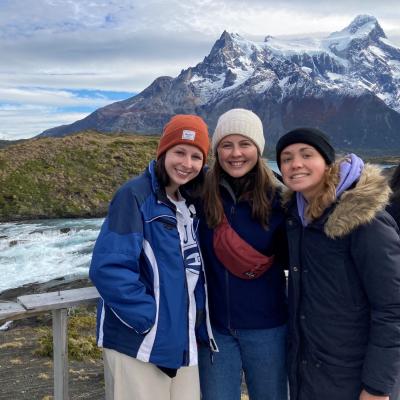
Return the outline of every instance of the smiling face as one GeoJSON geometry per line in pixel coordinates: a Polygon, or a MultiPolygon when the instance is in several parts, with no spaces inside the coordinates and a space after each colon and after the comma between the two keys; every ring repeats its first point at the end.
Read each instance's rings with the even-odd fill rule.
{"type": "Polygon", "coordinates": [[[191,145],[183,144],[179,144],[168,149],[165,155],[165,169],[169,177],[170,181],[169,185],[165,188],[168,195],[174,195],[179,186],[186,184],[197,176],[201,171],[203,164],[203,154],[198,147],[191,145]]]}
{"type": "Polygon", "coordinates": [[[258,158],[258,149],[254,142],[244,136],[236,134],[232,134],[225,137],[221,140],[217,147],[217,153],[219,164],[226,173],[235,178],[238,178],[243,176],[253,169],[253,167],[257,164],[258,158]]]}
{"type": "Polygon", "coordinates": [[[293,191],[302,193],[306,200],[309,201],[320,191],[323,186],[325,174],[328,169],[328,167],[324,159],[318,151],[313,146],[302,143],[296,143],[288,146],[280,153],[281,171],[284,183],[293,191]]]}

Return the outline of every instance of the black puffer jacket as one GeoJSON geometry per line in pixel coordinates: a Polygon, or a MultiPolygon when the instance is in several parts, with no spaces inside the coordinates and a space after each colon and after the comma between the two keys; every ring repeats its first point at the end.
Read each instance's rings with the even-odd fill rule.
{"type": "Polygon", "coordinates": [[[397,224],[399,227],[400,229],[400,194],[397,194],[397,196],[392,198],[390,203],[386,208],[386,209],[391,215],[395,220],[397,224]]]}
{"type": "Polygon", "coordinates": [[[358,400],[363,387],[378,393],[387,394],[392,392],[392,399],[398,398],[394,386],[400,375],[400,242],[399,231],[391,217],[384,210],[390,191],[386,186],[378,168],[367,165],[357,183],[343,194],[333,206],[319,219],[304,227],[299,220],[294,196],[287,203],[289,215],[287,221],[290,263],[289,288],[289,308],[290,312],[289,333],[289,375],[291,390],[291,400],[358,400]]]}

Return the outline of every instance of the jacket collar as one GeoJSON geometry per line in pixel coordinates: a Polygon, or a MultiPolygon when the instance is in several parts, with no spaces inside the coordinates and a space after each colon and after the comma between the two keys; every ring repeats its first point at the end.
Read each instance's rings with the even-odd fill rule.
{"type": "Polygon", "coordinates": [[[158,181],[155,170],[156,160],[152,160],[149,164],[147,169],[148,173],[150,176],[152,189],[158,201],[160,201],[166,204],[167,204],[174,209],[175,209],[175,205],[173,205],[172,201],[171,203],[167,196],[164,189],[163,189],[158,181]]]}
{"type": "Polygon", "coordinates": [[[220,186],[225,189],[235,204],[237,202],[237,198],[234,192],[229,183],[225,178],[221,178],[220,182],[219,183],[220,186]]]}
{"type": "MultiPolygon", "coordinates": [[[[379,167],[371,164],[366,164],[360,177],[353,187],[345,191],[337,200],[323,215],[318,221],[313,221],[312,224],[320,222],[324,223],[324,231],[327,236],[334,239],[342,237],[352,232],[360,226],[371,222],[378,212],[383,210],[389,201],[391,191],[387,183],[386,178],[382,175],[379,167]]],[[[286,190],[282,200],[285,207],[297,213],[297,208],[295,204],[295,197],[292,191],[286,190]]]]}
{"type": "MultiPolygon", "coordinates": [[[[279,175],[275,173],[275,172],[271,170],[270,177],[270,185],[271,187],[266,189],[271,196],[272,190],[275,190],[275,193],[281,193],[285,187],[278,177],[279,175]]],[[[240,197],[237,196],[229,181],[223,173],[220,179],[219,183],[220,187],[224,188],[228,193],[235,204],[239,201],[240,197]]],[[[250,198],[244,193],[242,193],[244,199],[247,201],[250,198]]]]}

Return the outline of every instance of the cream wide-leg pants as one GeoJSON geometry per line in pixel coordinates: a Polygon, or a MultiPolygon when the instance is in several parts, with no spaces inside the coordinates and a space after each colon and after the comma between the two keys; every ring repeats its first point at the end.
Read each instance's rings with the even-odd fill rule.
{"type": "Polygon", "coordinates": [[[110,349],[103,348],[105,386],[106,400],[200,400],[200,392],[198,366],[181,367],[174,378],[170,378],[153,364],[140,361],[134,358],[110,349]]]}

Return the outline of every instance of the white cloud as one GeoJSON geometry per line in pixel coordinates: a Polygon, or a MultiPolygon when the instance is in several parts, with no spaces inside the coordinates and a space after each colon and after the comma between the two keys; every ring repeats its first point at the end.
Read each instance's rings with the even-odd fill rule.
{"type": "MultiPolygon", "coordinates": [[[[1,0],[0,8],[0,82],[6,82],[7,86],[0,87],[0,102],[7,104],[17,102],[25,107],[36,105],[51,106],[56,110],[66,105],[77,106],[89,103],[96,107],[103,105],[98,97],[83,99],[67,91],[74,89],[82,89],[137,92],[144,89],[156,78],[163,75],[177,76],[182,69],[195,65],[203,59],[224,30],[238,33],[247,38],[262,38],[267,35],[313,34],[341,30],[358,14],[371,14],[377,17],[390,40],[400,43],[400,8],[395,0],[338,0],[334,2],[326,0],[283,0],[278,2],[270,0],[191,0],[93,0],[85,2],[78,0],[1,0]]],[[[20,115],[15,114],[15,129],[12,124],[12,116],[8,117],[8,134],[2,126],[3,135],[13,138],[21,126],[32,135],[56,125],[56,121],[45,113],[37,115],[37,121],[43,116],[42,123],[25,120],[22,110],[20,115]],[[32,122],[31,129],[25,129],[32,122]]],[[[75,114],[69,114],[65,118],[70,120],[75,114]]]]}
{"type": "Polygon", "coordinates": [[[0,108],[0,120],[2,121],[0,129],[0,139],[11,139],[15,140],[30,137],[50,127],[68,124],[83,118],[88,114],[84,113],[70,112],[60,113],[55,109],[51,107],[37,106],[28,105],[24,106],[6,105],[2,105],[0,108]]]}
{"type": "Polygon", "coordinates": [[[63,90],[54,90],[54,91],[37,88],[26,88],[4,87],[0,87],[0,103],[5,103],[10,102],[14,103],[27,104],[31,106],[46,106],[51,107],[57,104],[57,107],[75,107],[92,106],[101,107],[109,103],[108,99],[98,97],[96,98],[92,97],[90,98],[77,96],[76,94],[63,90]]]}

